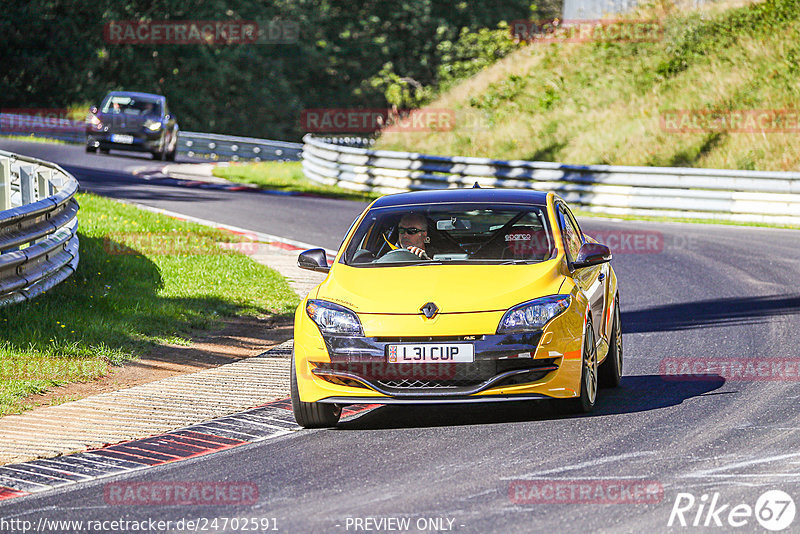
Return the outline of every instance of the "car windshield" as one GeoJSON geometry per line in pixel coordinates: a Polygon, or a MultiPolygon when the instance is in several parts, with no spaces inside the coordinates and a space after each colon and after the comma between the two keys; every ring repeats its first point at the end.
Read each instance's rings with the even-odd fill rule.
{"type": "Polygon", "coordinates": [[[431,264],[516,264],[537,263],[555,256],[555,246],[543,207],[526,205],[458,204],[415,205],[370,210],[358,226],[346,247],[341,262],[350,266],[365,267],[431,264]]]}
{"type": "Polygon", "coordinates": [[[160,103],[156,101],[145,99],[139,99],[127,96],[112,95],[105,100],[101,109],[101,113],[107,113],[111,114],[120,113],[127,115],[138,116],[159,116],[161,112],[160,103]]]}

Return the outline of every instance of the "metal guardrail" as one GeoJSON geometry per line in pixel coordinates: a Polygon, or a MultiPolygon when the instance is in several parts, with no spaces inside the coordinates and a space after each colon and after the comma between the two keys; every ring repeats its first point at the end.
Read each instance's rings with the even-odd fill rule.
{"type": "Polygon", "coordinates": [[[215,160],[228,160],[237,161],[241,159],[257,161],[268,160],[299,161],[302,150],[302,144],[253,138],[180,131],[178,139],[178,151],[192,157],[204,157],[215,160]]]}
{"type": "Polygon", "coordinates": [[[555,191],[564,199],[586,211],[617,215],[657,216],[800,225],[800,172],[766,172],[688,168],[667,168],[595,165],[581,166],[547,162],[508,161],[469,157],[451,157],[366,149],[323,140],[308,135],[304,137],[303,168],[306,176],[313,181],[358,191],[394,193],[412,190],[470,187],[477,183],[482,187],[523,188],[555,191]]]}
{"type": "MultiPolygon", "coordinates": [[[[264,161],[299,161],[303,144],[254,138],[185,131],[179,131],[177,151],[191,157],[201,157],[216,161],[237,161],[241,160],[264,161]]],[[[5,113],[0,113],[0,135],[32,136],[55,139],[75,143],[86,143],[85,122],[66,119],[5,113]]]]}
{"type": "Polygon", "coordinates": [[[85,121],[76,121],[71,119],[51,117],[44,117],[11,113],[0,113],[0,135],[34,136],[61,140],[66,142],[81,143],[86,143],[85,121]]]}
{"type": "Polygon", "coordinates": [[[36,297],[62,281],[76,270],[79,259],[79,244],[77,234],[77,215],[79,207],[74,197],[78,189],[78,182],[74,177],[55,164],[28,157],[0,151],[0,307],[36,297]]]}

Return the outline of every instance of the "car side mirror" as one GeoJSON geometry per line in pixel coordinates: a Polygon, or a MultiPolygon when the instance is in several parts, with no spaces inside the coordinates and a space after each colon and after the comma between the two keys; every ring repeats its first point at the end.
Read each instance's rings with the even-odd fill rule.
{"type": "Polygon", "coordinates": [[[610,261],[612,258],[611,250],[605,245],[598,243],[586,243],[581,246],[577,257],[573,264],[573,268],[582,268],[600,264],[610,261]]]}
{"type": "Polygon", "coordinates": [[[303,251],[298,258],[298,267],[303,269],[326,273],[330,271],[330,268],[327,262],[327,255],[324,249],[319,248],[303,251]]]}
{"type": "Polygon", "coordinates": [[[98,107],[96,106],[92,106],[89,111],[93,114],[97,114],[98,112],[98,107]]]}

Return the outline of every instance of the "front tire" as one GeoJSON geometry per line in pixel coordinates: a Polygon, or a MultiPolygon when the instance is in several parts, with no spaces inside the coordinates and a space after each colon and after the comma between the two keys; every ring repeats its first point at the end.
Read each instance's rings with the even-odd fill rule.
{"type": "Polygon", "coordinates": [[[297,382],[295,360],[293,355],[291,360],[290,389],[293,411],[296,422],[301,426],[305,428],[323,428],[336,426],[341,416],[341,407],[337,405],[314,402],[301,402],[297,382]]]}
{"type": "Polygon", "coordinates": [[[86,148],[86,152],[89,153],[96,153],[97,151],[97,147],[92,145],[87,145],[86,148]]]}
{"type": "Polygon", "coordinates": [[[609,340],[609,353],[599,369],[599,382],[601,387],[618,387],[621,381],[623,366],[623,350],[621,330],[621,323],[619,307],[619,298],[617,294],[615,298],[615,307],[614,316],[611,333],[609,340]]]}
{"type": "Polygon", "coordinates": [[[579,414],[591,412],[594,408],[597,399],[598,383],[598,375],[597,354],[593,326],[591,320],[587,320],[586,331],[584,338],[584,344],[582,352],[582,367],[580,391],[580,395],[576,398],[561,401],[562,407],[564,412],[570,414],[579,414]]]}

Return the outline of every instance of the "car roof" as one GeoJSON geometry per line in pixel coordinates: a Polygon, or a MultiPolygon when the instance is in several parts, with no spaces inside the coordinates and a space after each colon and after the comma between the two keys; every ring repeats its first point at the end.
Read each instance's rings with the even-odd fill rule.
{"type": "Polygon", "coordinates": [[[125,96],[142,99],[165,100],[165,96],[155,94],[139,92],[123,91],[111,91],[105,96],[125,96]]]}
{"type": "Polygon", "coordinates": [[[397,207],[407,205],[424,204],[470,202],[483,203],[501,203],[524,204],[543,206],[547,205],[547,192],[524,189],[467,188],[461,189],[448,189],[411,192],[388,195],[380,198],[372,204],[372,208],[397,207]]]}

